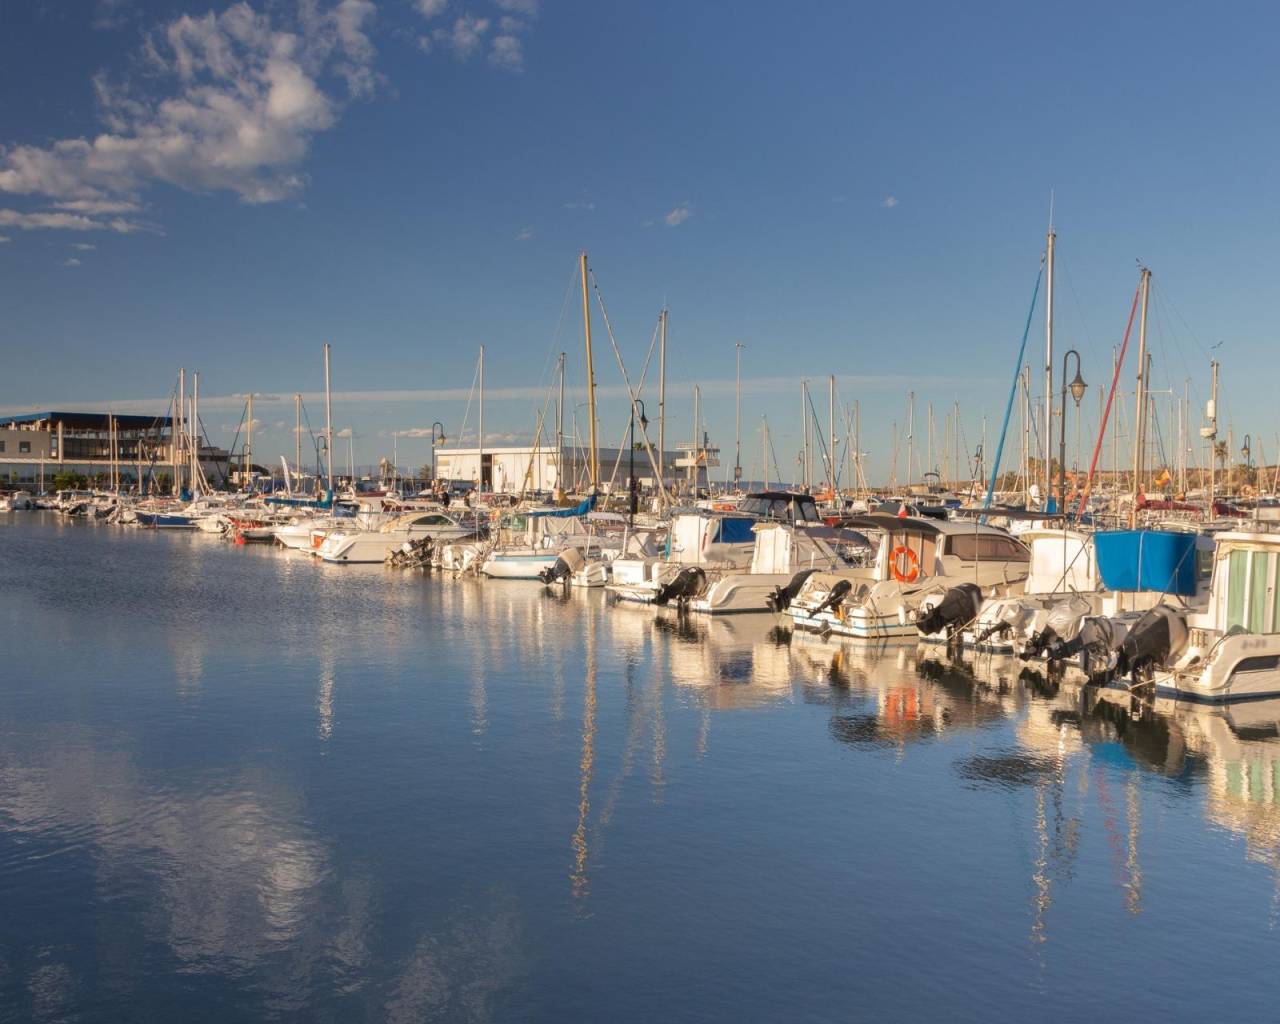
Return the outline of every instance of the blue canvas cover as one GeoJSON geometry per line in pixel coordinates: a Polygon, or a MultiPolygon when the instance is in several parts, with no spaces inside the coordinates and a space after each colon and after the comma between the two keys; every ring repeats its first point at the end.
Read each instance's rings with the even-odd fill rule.
{"type": "Polygon", "coordinates": [[[726,518],[721,520],[719,532],[716,541],[720,543],[743,543],[753,541],[754,537],[752,527],[756,524],[757,520],[753,518],[726,518]]]}
{"type": "Polygon", "coordinates": [[[1145,530],[1096,532],[1094,538],[1098,565],[1104,586],[1109,590],[1122,592],[1151,591],[1189,597],[1196,594],[1196,534],[1182,532],[1145,530]]]}

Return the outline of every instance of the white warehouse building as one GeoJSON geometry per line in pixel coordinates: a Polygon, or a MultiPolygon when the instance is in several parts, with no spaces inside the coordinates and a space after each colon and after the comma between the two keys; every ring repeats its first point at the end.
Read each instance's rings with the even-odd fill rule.
{"type": "MultiPolygon", "coordinates": [[[[555,445],[504,447],[441,447],[436,450],[434,472],[437,479],[499,493],[548,492],[556,490],[581,491],[587,488],[590,476],[588,452],[583,448],[566,447],[560,452],[555,445]]],[[[632,454],[625,449],[600,448],[598,458],[602,486],[615,492],[627,490],[632,454]]],[[[691,453],[693,445],[685,443],[664,455],[664,470],[667,480],[687,485],[695,459],[691,453]]],[[[641,445],[634,452],[635,475],[640,488],[652,488],[656,478],[647,453],[641,445]]],[[[719,465],[719,449],[705,447],[698,454],[697,485],[706,486],[708,469],[719,465]]]]}

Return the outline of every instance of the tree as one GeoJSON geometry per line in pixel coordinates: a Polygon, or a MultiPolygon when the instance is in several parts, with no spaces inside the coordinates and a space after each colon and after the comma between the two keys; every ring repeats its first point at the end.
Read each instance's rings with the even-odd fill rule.
{"type": "Polygon", "coordinates": [[[52,486],[55,491],[61,490],[84,489],[88,484],[87,478],[81,474],[69,471],[62,471],[53,477],[52,486]]]}

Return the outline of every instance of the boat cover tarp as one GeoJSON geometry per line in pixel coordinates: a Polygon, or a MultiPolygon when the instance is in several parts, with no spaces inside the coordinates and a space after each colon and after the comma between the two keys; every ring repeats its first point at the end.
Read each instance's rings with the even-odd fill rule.
{"type": "Polygon", "coordinates": [[[1149,591],[1189,597],[1196,594],[1196,535],[1192,533],[1148,530],[1102,531],[1093,534],[1099,571],[1106,589],[1122,592],[1149,591]]]}
{"type": "Polygon", "coordinates": [[[576,506],[568,508],[551,510],[537,510],[527,513],[531,517],[567,518],[585,516],[594,508],[597,496],[593,493],[576,506]]]}
{"type": "Polygon", "coordinates": [[[753,526],[759,521],[753,518],[725,517],[721,521],[716,542],[726,544],[754,542],[753,526]]]}

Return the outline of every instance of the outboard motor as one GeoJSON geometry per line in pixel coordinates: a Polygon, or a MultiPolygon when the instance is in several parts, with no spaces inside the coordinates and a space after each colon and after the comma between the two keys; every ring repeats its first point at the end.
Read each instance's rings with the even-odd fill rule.
{"type": "Polygon", "coordinates": [[[561,552],[552,566],[539,572],[538,577],[546,586],[558,581],[568,581],[571,576],[585,565],[585,559],[580,551],[576,548],[570,547],[561,552]]]}
{"type": "Polygon", "coordinates": [[[1124,634],[1107,616],[1089,616],[1082,620],[1075,637],[1066,641],[1056,640],[1045,653],[1051,663],[1078,656],[1081,671],[1092,681],[1099,681],[1110,673],[1114,666],[1116,650],[1124,634]]]}
{"type": "Polygon", "coordinates": [[[1170,608],[1158,606],[1146,613],[1142,619],[1129,630],[1119,648],[1116,670],[1118,676],[1130,674],[1136,682],[1140,677],[1149,678],[1155,668],[1166,663],[1173,654],[1184,646],[1189,635],[1184,617],[1170,608]]]}
{"type": "Polygon", "coordinates": [[[675,577],[659,589],[654,600],[655,605],[665,606],[673,600],[681,604],[701,594],[706,584],[705,572],[697,566],[689,566],[679,571],[675,577]]]}
{"type": "Polygon", "coordinates": [[[1076,632],[1081,611],[1069,600],[1057,603],[1048,611],[1044,627],[1031,637],[1019,656],[1025,661],[1047,653],[1057,644],[1064,643],[1076,632]]]}
{"type": "Polygon", "coordinates": [[[928,636],[945,629],[949,640],[960,629],[975,619],[983,603],[982,589],[974,583],[964,583],[947,590],[937,604],[918,615],[916,622],[919,633],[928,636]]]}
{"type": "Polygon", "coordinates": [[[790,582],[785,586],[776,587],[766,599],[766,603],[772,612],[779,612],[786,610],[810,576],[817,570],[813,569],[806,569],[794,575],[790,582]]]}
{"type": "Polygon", "coordinates": [[[822,612],[829,609],[837,610],[852,589],[852,581],[844,579],[835,582],[828,593],[826,598],[808,613],[809,617],[815,617],[822,612]]]}

